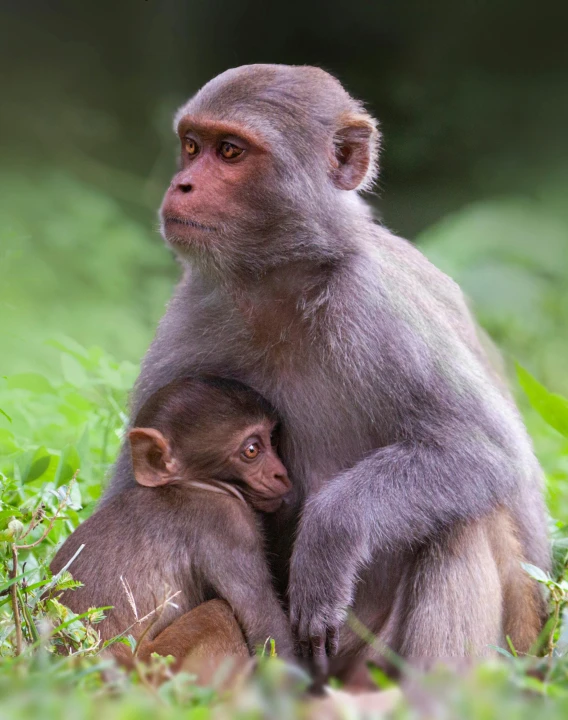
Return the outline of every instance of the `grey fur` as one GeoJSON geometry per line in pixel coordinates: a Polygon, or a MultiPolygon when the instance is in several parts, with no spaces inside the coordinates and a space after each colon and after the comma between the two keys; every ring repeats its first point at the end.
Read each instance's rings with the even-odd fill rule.
{"type": "MultiPolygon", "coordinates": [[[[331,76],[316,68],[256,65],[230,70],[211,81],[178,112],[177,122],[189,115],[243,124],[265,139],[272,151],[262,181],[242,189],[242,213],[226,216],[221,202],[208,248],[183,251],[184,275],[145,358],[134,395],[134,412],[156,388],[183,374],[207,372],[232,377],[252,386],[273,404],[284,422],[280,452],[295,487],[295,510],[289,518],[282,512],[267,519],[281,584],[286,585],[285,567],[291,552],[289,599],[292,622],[302,643],[320,656],[322,638],[330,644],[350,604],[375,632],[382,633],[403,654],[422,657],[463,656],[501,642],[505,609],[491,554],[476,528],[500,508],[510,517],[526,560],[547,570],[550,562],[540,470],[518,411],[480,346],[474,322],[456,284],[430,264],[417,249],[376,223],[356,191],[338,190],[329,173],[337,134],[350,117],[362,118],[375,129],[374,122],[331,76]],[[493,578],[495,592],[479,592],[483,577],[493,578]],[[302,512],[295,542],[292,528],[302,512]],[[449,540],[459,536],[461,551],[449,540]]],[[[105,502],[135,486],[127,450],[122,451],[105,502]]],[[[350,663],[363,649],[344,627],[337,662],[350,663]]],[[[359,187],[369,186],[374,166],[372,161],[359,187]]],[[[378,134],[372,132],[370,156],[375,156],[378,134]]]]}
{"type": "Polygon", "coordinates": [[[127,631],[138,639],[148,624],[152,623],[146,639],[153,639],[174,620],[207,600],[222,598],[231,606],[248,642],[251,651],[263,646],[269,637],[275,638],[277,651],[285,657],[292,656],[292,644],[288,622],[272,588],[271,578],[265,558],[261,528],[251,508],[234,497],[191,487],[182,484],[159,488],[136,487],[115,496],[75,530],[59,551],[51,566],[53,572],[60,571],[82,544],[86,545],[69,569],[75,579],[84,583],[84,587],[63,593],[62,601],[79,614],[93,607],[114,606],[97,627],[104,641],[127,631]],[[127,596],[125,586],[131,591],[139,618],[146,617],[178,591],[171,604],[143,623],[136,625],[136,617],[127,596]]]}

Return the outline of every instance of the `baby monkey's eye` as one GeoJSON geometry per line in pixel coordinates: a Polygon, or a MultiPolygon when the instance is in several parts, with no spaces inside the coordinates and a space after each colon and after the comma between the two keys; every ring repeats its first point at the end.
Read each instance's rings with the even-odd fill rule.
{"type": "Polygon", "coordinates": [[[223,142],[220,147],[220,152],[223,158],[229,160],[234,159],[243,153],[243,149],[229,142],[223,142]]]}
{"type": "Polygon", "coordinates": [[[186,138],[184,145],[185,151],[190,155],[197,155],[199,148],[196,141],[190,138],[186,138]]]}
{"type": "Polygon", "coordinates": [[[260,452],[260,447],[258,443],[251,443],[243,450],[242,454],[245,458],[249,460],[253,460],[257,458],[260,452]]]}

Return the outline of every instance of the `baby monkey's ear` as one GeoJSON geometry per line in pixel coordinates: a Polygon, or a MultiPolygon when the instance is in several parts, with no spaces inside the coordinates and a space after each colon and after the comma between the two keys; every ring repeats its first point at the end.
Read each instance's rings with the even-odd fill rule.
{"type": "Polygon", "coordinates": [[[175,480],[179,470],[178,464],[172,454],[169,443],[159,430],[151,428],[134,428],[128,432],[135,479],[139,484],[148,487],[153,487],[165,485],[175,480]]]}

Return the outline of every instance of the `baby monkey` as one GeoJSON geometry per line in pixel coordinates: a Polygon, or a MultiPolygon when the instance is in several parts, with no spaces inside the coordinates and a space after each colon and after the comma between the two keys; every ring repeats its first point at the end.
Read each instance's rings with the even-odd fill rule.
{"type": "MultiPolygon", "coordinates": [[[[61,570],[83,544],[84,548],[68,568],[75,579],[84,583],[82,588],[64,592],[61,601],[78,614],[92,607],[114,606],[97,627],[104,641],[126,632],[141,641],[138,654],[143,660],[153,652],[176,657],[175,667],[194,670],[205,683],[223,656],[245,656],[273,637],[278,654],[289,659],[294,655],[289,623],[274,592],[268,568],[259,521],[254,511],[273,512],[279,508],[292,486],[274,447],[278,421],[273,409],[260,395],[237,381],[211,377],[191,377],[175,381],[155,393],[141,409],[129,434],[134,473],[139,486],[110,498],[66,540],[50,566],[53,572],[61,570]],[[163,605],[176,592],[172,601],[163,605]]],[[[113,643],[108,650],[120,661],[131,663],[131,651],[122,643],[113,643]]]]}

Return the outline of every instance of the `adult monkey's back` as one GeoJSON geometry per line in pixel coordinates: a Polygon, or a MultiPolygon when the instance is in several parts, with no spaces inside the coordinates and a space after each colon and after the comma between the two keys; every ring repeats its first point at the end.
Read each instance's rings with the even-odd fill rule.
{"type": "MultiPolygon", "coordinates": [[[[376,123],[333,77],[318,68],[256,65],[229,70],[210,82],[177,113],[175,125],[181,140],[181,165],[165,197],[161,212],[163,235],[188,267],[144,361],[134,397],[134,410],[160,386],[189,371],[231,376],[254,387],[274,404],[283,419],[281,453],[296,490],[296,503],[288,518],[281,515],[277,529],[280,583],[286,585],[283,568],[291,551],[289,597],[291,618],[304,652],[312,655],[320,666],[340,648],[331,670],[348,670],[364,646],[342,623],[348,606],[398,653],[411,658],[461,657],[491,652],[487,646],[503,644],[507,633],[520,651],[527,651],[541,627],[545,607],[537,589],[519,567],[521,558],[548,569],[549,557],[540,470],[516,408],[487,361],[459,288],[410,245],[376,224],[357,192],[373,183],[378,142],[376,123]],[[295,543],[292,527],[302,511],[295,543]]],[[[123,451],[107,496],[134,484],[127,452],[123,451]]]]}

